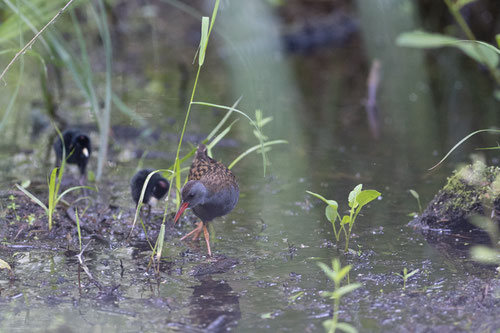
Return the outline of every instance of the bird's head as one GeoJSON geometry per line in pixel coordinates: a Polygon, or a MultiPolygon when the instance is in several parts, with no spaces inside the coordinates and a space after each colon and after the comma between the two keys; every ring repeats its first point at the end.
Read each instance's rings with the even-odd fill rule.
{"type": "Polygon", "coordinates": [[[205,186],[199,181],[195,180],[191,180],[186,183],[182,190],[182,202],[181,206],[176,215],[174,219],[175,224],[186,208],[190,207],[192,208],[204,203],[207,195],[207,190],[205,186]]]}
{"type": "Polygon", "coordinates": [[[72,145],[75,150],[75,153],[81,152],[81,153],[85,158],[89,158],[91,151],[91,146],[90,139],[87,135],[83,134],[80,133],[75,137],[73,145],[72,145]]]}
{"type": "Polygon", "coordinates": [[[154,184],[154,186],[152,190],[153,197],[159,200],[165,196],[168,190],[169,186],[168,181],[163,178],[159,178],[154,184]]]}

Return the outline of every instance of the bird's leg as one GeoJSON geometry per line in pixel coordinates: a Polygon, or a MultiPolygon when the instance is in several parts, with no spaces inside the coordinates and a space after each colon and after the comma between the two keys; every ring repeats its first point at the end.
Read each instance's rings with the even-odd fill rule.
{"type": "Polygon", "coordinates": [[[181,238],[181,241],[185,239],[191,235],[194,234],[192,240],[196,240],[198,239],[201,232],[202,232],[203,224],[202,222],[198,222],[197,225],[197,227],[187,234],[181,238]]]}
{"type": "Polygon", "coordinates": [[[211,251],[209,237],[209,233],[206,226],[203,223],[203,230],[206,243],[208,252],[208,256],[211,257],[211,251]]]}
{"type": "Polygon", "coordinates": [[[147,204],[148,208],[147,214],[147,218],[149,218],[151,213],[151,205],[147,204]]]}

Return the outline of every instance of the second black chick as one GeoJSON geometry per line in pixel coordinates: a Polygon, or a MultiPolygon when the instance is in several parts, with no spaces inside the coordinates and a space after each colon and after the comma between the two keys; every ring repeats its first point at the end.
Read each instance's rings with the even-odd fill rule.
{"type": "Polygon", "coordinates": [[[86,175],[86,169],[91,152],[91,142],[88,135],[77,129],[68,129],[62,133],[62,141],[60,136],[53,146],[56,154],[56,166],[60,167],[63,156],[63,147],[62,143],[64,140],[64,148],[68,164],[76,164],[80,170],[81,178],[84,179],[86,175]]]}
{"type": "MultiPolygon", "coordinates": [[[[146,188],[142,202],[148,206],[148,215],[152,206],[155,206],[157,202],[165,196],[169,188],[169,184],[167,180],[157,173],[155,173],[150,179],[146,188]]],[[[131,191],[132,197],[137,206],[141,195],[142,189],[147,177],[155,169],[142,169],[136,173],[133,177],[131,181],[131,191]]]]}

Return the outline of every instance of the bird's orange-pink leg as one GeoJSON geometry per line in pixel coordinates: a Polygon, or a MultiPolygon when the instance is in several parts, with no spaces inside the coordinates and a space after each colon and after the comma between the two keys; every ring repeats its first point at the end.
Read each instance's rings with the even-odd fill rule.
{"type": "Polygon", "coordinates": [[[211,257],[211,250],[210,246],[209,235],[207,228],[204,224],[203,226],[203,230],[206,243],[208,252],[208,256],[211,257]]]}
{"type": "Polygon", "coordinates": [[[192,239],[193,241],[198,239],[203,227],[203,223],[201,221],[197,223],[197,227],[187,234],[180,239],[181,241],[185,239],[191,235],[194,234],[193,238],[192,239]]]}

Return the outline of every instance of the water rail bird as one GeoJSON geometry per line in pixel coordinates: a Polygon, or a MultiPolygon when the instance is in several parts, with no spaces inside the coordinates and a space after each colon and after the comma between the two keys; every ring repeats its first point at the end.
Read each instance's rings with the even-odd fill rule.
{"type": "Polygon", "coordinates": [[[201,219],[196,228],[192,231],[180,239],[183,240],[193,234],[193,241],[198,239],[201,232],[203,231],[207,247],[208,255],[211,256],[211,251],[207,224],[215,218],[228,214],[236,206],[239,196],[239,188],[235,176],[227,167],[211,158],[207,154],[207,147],[201,143],[198,147],[196,154],[191,166],[187,182],[181,191],[182,203],[174,219],[174,225],[187,207],[191,208],[196,216],[201,219]]]}

